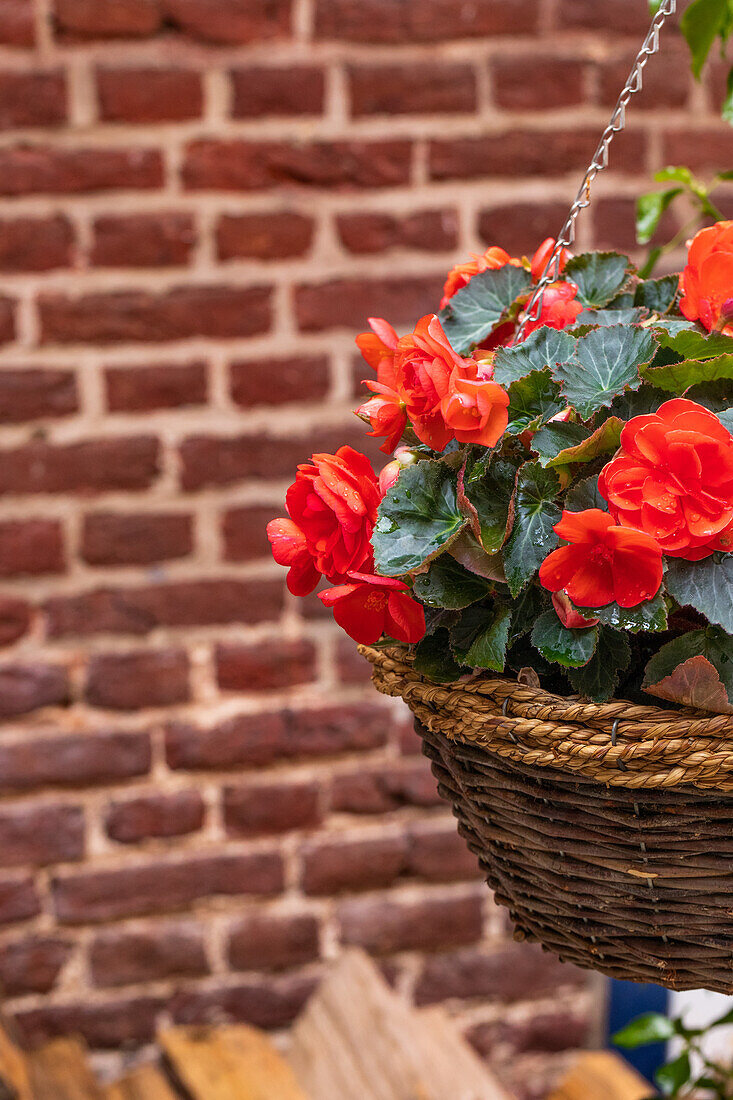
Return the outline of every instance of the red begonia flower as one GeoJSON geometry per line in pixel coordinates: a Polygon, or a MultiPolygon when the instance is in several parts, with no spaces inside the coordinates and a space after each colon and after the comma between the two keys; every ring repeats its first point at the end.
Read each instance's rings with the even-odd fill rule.
{"type": "Polygon", "coordinates": [[[563,626],[569,629],[575,629],[588,628],[597,625],[600,620],[596,618],[587,618],[573,607],[565,591],[557,591],[552,594],[551,600],[554,608],[563,626]]]}
{"type": "Polygon", "coordinates": [[[300,528],[290,518],[277,518],[267,524],[267,535],[270,542],[274,559],[278,564],[289,567],[286,584],[292,595],[304,596],[310,593],[316,586],[321,577],[314,564],[305,536],[300,528]]]}
{"type": "Polygon", "coordinates": [[[583,307],[581,303],[576,301],[577,287],[571,282],[556,282],[547,286],[543,295],[540,315],[534,320],[530,320],[524,330],[524,338],[537,329],[544,326],[558,329],[562,329],[574,323],[578,315],[582,311],[583,307]]]}
{"type": "Polygon", "coordinates": [[[471,260],[454,266],[448,274],[444,287],[444,294],[439,307],[443,309],[454,294],[468,284],[474,275],[490,270],[498,269],[508,264],[515,266],[521,266],[521,262],[517,259],[510,256],[502,247],[492,246],[481,256],[473,254],[471,260]]]}
{"type": "Polygon", "coordinates": [[[466,361],[455,353],[436,315],[426,315],[418,323],[413,333],[402,337],[398,343],[394,361],[396,382],[395,388],[405,403],[408,417],[419,439],[434,450],[442,451],[455,434],[446,424],[441,409],[442,398],[448,393],[451,374],[456,367],[462,367],[466,361]]]}
{"type": "Polygon", "coordinates": [[[356,414],[369,422],[372,430],[367,434],[377,438],[386,437],[379,449],[386,454],[392,453],[402,437],[407,423],[405,404],[398,393],[389,387],[378,382],[365,380],[364,384],[373,392],[373,396],[356,409],[356,414]]]}
{"type": "Polygon", "coordinates": [[[397,335],[394,329],[388,322],[381,318],[367,318],[372,332],[360,334],[355,340],[365,361],[375,372],[380,383],[391,387],[394,382],[393,360],[398,341],[397,335]]]}
{"type": "Polygon", "coordinates": [[[554,527],[555,532],[569,544],[551,552],[540,567],[539,577],[543,586],[552,592],[564,591],[572,602],[582,607],[601,607],[615,601],[620,607],[633,607],[655,595],[661,584],[663,572],[661,547],[650,535],[615,525],[612,516],[598,508],[575,513],[564,511],[561,519],[554,527]]]}
{"type": "Polygon", "coordinates": [[[699,560],[716,550],[733,551],[733,437],[715,414],[689,399],[677,398],[664,403],[655,414],[634,417],[623,427],[620,450],[601,472],[598,486],[618,524],[651,534],[668,556],[699,560]]]}
{"type": "MultiPolygon", "coordinates": [[[[542,243],[535,252],[532,258],[530,266],[531,274],[534,281],[537,282],[543,274],[546,264],[555,247],[556,242],[554,238],[548,237],[542,243]]],[[[572,253],[567,249],[563,248],[560,253],[559,260],[559,272],[562,272],[567,262],[571,257],[572,253]]]]}
{"type": "Polygon", "coordinates": [[[445,422],[453,431],[455,438],[461,442],[474,443],[492,448],[504,434],[508,421],[509,395],[502,387],[480,373],[480,369],[475,362],[467,361],[463,366],[454,368],[450,378],[448,391],[441,401],[441,409],[445,422]]]}
{"type": "Polygon", "coordinates": [[[718,330],[728,335],[733,335],[733,244],[733,221],[722,221],[697,233],[690,244],[687,263],[680,275],[680,310],[688,320],[698,320],[709,331],[718,330]]]}
{"type": "Polygon", "coordinates": [[[424,609],[411,596],[407,585],[397,579],[352,572],[348,575],[351,582],[320,592],[319,597],[326,607],[333,608],[335,621],[355,640],[363,644],[373,644],[384,634],[407,643],[418,642],[425,634],[424,609]]]}
{"type": "Polygon", "coordinates": [[[334,583],[346,580],[350,569],[372,568],[372,550],[370,541],[381,497],[376,476],[368,459],[350,447],[344,445],[334,454],[314,454],[311,462],[299,465],[295,481],[287,491],[286,502],[290,517],[303,534],[308,551],[317,570],[334,583]]]}

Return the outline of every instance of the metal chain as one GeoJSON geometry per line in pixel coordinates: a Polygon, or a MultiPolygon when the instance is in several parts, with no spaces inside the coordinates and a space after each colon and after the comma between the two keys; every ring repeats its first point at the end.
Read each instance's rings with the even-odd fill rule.
{"type": "Polygon", "coordinates": [[[675,13],[678,0],[663,0],[653,19],[649,31],[636,58],[631,71],[617,102],[608,125],[604,131],[566,220],[535,289],[521,317],[515,340],[520,341],[530,320],[536,320],[540,315],[545,289],[560,275],[560,256],[563,249],[569,247],[575,239],[575,223],[580,211],[589,205],[591,184],[595,178],[608,164],[608,150],[614,135],[624,129],[626,108],[632,96],[641,90],[643,69],[650,57],[658,51],[660,30],[669,16],[675,13]]]}

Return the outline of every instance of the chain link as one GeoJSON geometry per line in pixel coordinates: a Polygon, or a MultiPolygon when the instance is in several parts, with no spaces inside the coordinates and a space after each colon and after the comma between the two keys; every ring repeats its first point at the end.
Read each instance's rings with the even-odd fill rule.
{"type": "Polygon", "coordinates": [[[567,218],[530,300],[522,314],[514,342],[520,341],[530,320],[536,320],[540,315],[545,289],[560,275],[560,257],[563,249],[570,247],[575,238],[575,224],[580,211],[589,205],[591,185],[597,175],[608,165],[609,147],[616,133],[624,130],[626,109],[632,96],[642,89],[643,70],[650,57],[658,51],[660,31],[667,18],[676,12],[677,0],[663,0],[653,19],[649,31],[636,58],[631,71],[617,102],[608,125],[605,129],[570,210],[567,218]]]}

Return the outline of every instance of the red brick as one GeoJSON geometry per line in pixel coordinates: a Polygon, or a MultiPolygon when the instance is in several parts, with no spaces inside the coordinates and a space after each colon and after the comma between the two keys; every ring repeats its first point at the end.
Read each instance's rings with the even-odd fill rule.
{"type": "Polygon", "coordinates": [[[422,61],[387,65],[367,65],[351,66],[348,71],[352,114],[356,117],[380,114],[473,112],[476,108],[476,80],[474,71],[465,63],[453,63],[432,61],[427,65],[422,61]]]}
{"type": "Polygon", "coordinates": [[[437,792],[437,785],[426,759],[413,762],[398,763],[354,771],[336,773],[333,778],[332,797],[332,808],[338,811],[363,814],[378,814],[390,812],[404,806],[414,805],[426,807],[439,805],[441,800],[437,792]]]}
{"type": "Polygon", "coordinates": [[[82,536],[81,557],[90,564],[105,566],[149,564],[188,556],[193,549],[192,516],[182,513],[130,513],[98,512],[84,517],[82,536]]]}
{"type": "Polygon", "coordinates": [[[204,804],[200,794],[195,790],[163,794],[153,794],[111,803],[105,815],[105,831],[110,838],[121,843],[134,843],[153,837],[160,838],[180,836],[199,830],[204,822],[204,804]]]}
{"type": "Polygon", "coordinates": [[[0,718],[16,717],[47,706],[66,705],[70,698],[70,689],[66,670],[59,666],[39,664],[0,665],[0,718]]]}
{"type": "Polygon", "coordinates": [[[48,72],[35,69],[31,72],[9,71],[0,72],[0,130],[31,127],[48,127],[61,124],[66,120],[67,108],[66,79],[61,71],[48,72]]]}
{"type": "Polygon", "coordinates": [[[0,374],[0,423],[15,423],[47,417],[66,416],[78,411],[79,405],[75,372],[70,370],[43,368],[26,368],[22,369],[4,368],[0,374]]]}
{"type": "Polygon", "coordinates": [[[216,675],[218,687],[224,691],[247,692],[256,692],[277,690],[313,681],[316,676],[314,645],[304,640],[292,641],[264,641],[255,645],[235,644],[223,644],[216,647],[215,654],[216,675]]]}
{"type": "Polygon", "coordinates": [[[233,91],[232,112],[233,118],[261,118],[267,115],[312,115],[321,113],[324,105],[325,80],[323,70],[310,65],[291,65],[287,67],[259,66],[234,69],[230,75],[233,91]]]}
{"type": "Polygon", "coordinates": [[[299,976],[278,976],[270,978],[224,985],[213,988],[182,990],[174,997],[171,1007],[174,1023],[185,1025],[205,1025],[243,1022],[262,1029],[280,1029],[292,1024],[316,986],[316,978],[299,976]]]}
{"type": "Polygon", "coordinates": [[[8,646],[27,633],[31,622],[31,607],[26,601],[18,598],[0,595],[0,646],[8,646]]]}
{"type": "Polygon", "coordinates": [[[166,649],[116,653],[97,653],[89,660],[85,696],[90,705],[119,710],[133,710],[156,706],[163,707],[185,702],[189,700],[188,657],[183,650],[166,649]]]}
{"type": "Polygon", "coordinates": [[[65,566],[62,527],[58,520],[28,519],[26,520],[8,520],[0,522],[0,576],[4,577],[62,572],[65,566]]]}
{"type": "Polygon", "coordinates": [[[184,213],[156,213],[150,214],[107,215],[96,218],[93,225],[94,237],[91,256],[92,263],[96,266],[128,267],[151,267],[184,265],[189,262],[190,254],[196,238],[192,216],[184,213]]]}
{"type": "Polygon", "coordinates": [[[165,1004],[160,998],[138,997],[131,1000],[96,1003],[44,1004],[40,1007],[22,1010],[14,1013],[14,1020],[26,1045],[35,1046],[61,1036],[78,1035],[91,1047],[118,1051],[127,1047],[139,1046],[153,1041],[156,1033],[156,1021],[165,1004]]]}
{"type": "Polygon", "coordinates": [[[319,958],[319,936],[318,923],[315,918],[307,914],[285,915],[268,912],[250,914],[238,921],[229,932],[227,955],[229,965],[236,970],[273,970],[291,968],[319,958]]]}
{"type": "Polygon", "coordinates": [[[379,253],[395,248],[413,248],[423,251],[442,251],[456,248],[458,241],[458,222],[456,210],[444,209],[426,210],[399,216],[381,212],[339,214],[336,219],[337,230],[342,244],[351,252],[358,254],[379,253]]]}
{"type": "Polygon", "coordinates": [[[156,33],[161,28],[162,14],[159,0],[54,0],[54,14],[57,30],[65,37],[90,38],[147,37],[156,33]]]}
{"type": "Polygon", "coordinates": [[[64,923],[79,924],[146,915],[189,907],[197,900],[218,896],[275,895],[282,891],[284,883],[281,856],[273,850],[260,850],[252,853],[190,857],[174,860],[145,862],[137,861],[134,865],[114,870],[90,870],[55,878],[52,884],[54,907],[58,920],[64,923]]]}
{"type": "MultiPolygon", "coordinates": [[[[318,37],[370,43],[402,44],[416,42],[441,42],[445,40],[500,35],[516,35],[518,31],[518,15],[515,0],[480,0],[468,7],[462,7],[449,0],[401,0],[398,5],[391,0],[316,0],[316,33],[318,37]]],[[[527,0],[521,8],[521,32],[534,33],[537,28],[539,4],[536,0],[527,0]]]]}
{"type": "MultiPolygon", "coordinates": [[[[533,111],[553,109],[583,104],[583,80],[584,66],[582,62],[560,57],[551,58],[535,55],[513,55],[503,59],[498,57],[492,62],[493,92],[496,103],[503,109],[533,111]]],[[[624,77],[618,91],[623,86],[624,77]]]]}
{"type": "Polygon", "coordinates": [[[200,928],[189,922],[162,921],[142,928],[126,930],[111,929],[97,934],[89,946],[89,964],[94,985],[104,987],[121,986],[180,977],[196,977],[208,973],[209,969],[200,928]]]}
{"type": "Polygon", "coordinates": [[[143,489],[152,484],[158,473],[158,440],[152,436],[128,436],[130,437],[95,439],[77,443],[52,445],[39,439],[0,453],[0,494],[15,493],[61,493],[143,489]]]}
{"type": "Polygon", "coordinates": [[[320,823],[322,816],[320,805],[320,789],[317,783],[282,783],[252,784],[234,787],[228,786],[223,789],[223,815],[225,828],[228,835],[238,837],[252,837],[314,827],[320,823]]]}
{"type": "Polygon", "coordinates": [[[301,256],[309,250],[313,239],[314,229],[313,219],[293,211],[283,211],[278,213],[239,215],[221,215],[216,227],[217,256],[222,260],[249,258],[269,260],[301,256]]]}
{"type": "Polygon", "coordinates": [[[82,859],[85,849],[84,835],[85,831],[83,810],[77,806],[44,803],[36,806],[32,805],[15,806],[0,810],[0,866],[11,867],[27,864],[44,865],[61,861],[82,859]]]}
{"type": "Polygon", "coordinates": [[[9,343],[15,339],[15,299],[10,298],[0,295],[0,344],[9,343]]]}
{"type": "Polygon", "coordinates": [[[548,1012],[541,1012],[514,1020],[508,1019],[479,1023],[470,1029],[466,1037],[482,1057],[488,1057],[498,1044],[511,1049],[513,1054],[533,1052],[552,1053],[586,1047],[589,1043],[593,1022],[589,1015],[569,1009],[558,1008],[548,1012]]]}
{"type": "Polygon", "coordinates": [[[407,867],[410,874],[422,879],[433,882],[449,882],[476,879],[480,880],[485,877],[479,868],[477,858],[470,850],[465,841],[458,833],[455,822],[451,818],[446,825],[428,822],[416,824],[409,831],[409,851],[407,867]]]}
{"type": "Polygon", "coordinates": [[[304,143],[299,145],[282,142],[251,142],[235,140],[200,139],[189,144],[182,172],[184,185],[189,189],[240,190],[265,190],[275,185],[286,183],[315,187],[348,190],[406,185],[410,176],[411,146],[408,141],[401,140],[304,143]]]}
{"type": "Polygon", "coordinates": [[[481,210],[479,214],[478,231],[483,241],[490,246],[499,245],[514,255],[532,255],[542,241],[548,237],[556,237],[565,221],[567,214],[566,203],[536,202],[505,204],[481,210]]]}
{"type": "MultiPolygon", "coordinates": [[[[242,480],[290,477],[296,465],[308,459],[317,441],[289,437],[277,438],[266,435],[247,434],[231,437],[200,435],[185,438],[180,446],[181,482],[184,491],[194,491],[216,485],[225,485],[242,480]]],[[[323,433],[319,433],[319,449],[328,450],[323,433]]],[[[339,432],[341,439],[333,445],[338,446],[344,442],[343,432],[339,432]]]]}
{"type": "Polygon", "coordinates": [[[234,402],[245,409],[262,405],[278,405],[322,399],[326,396],[330,383],[329,363],[326,356],[301,355],[297,357],[282,359],[267,358],[233,362],[230,367],[230,393],[234,402]]]}
{"type": "Polygon", "coordinates": [[[335,280],[315,285],[299,285],[295,292],[295,306],[298,325],[301,331],[317,331],[337,327],[352,330],[365,327],[365,319],[368,315],[377,316],[389,315],[392,323],[412,326],[421,315],[435,310],[442,294],[444,275],[374,279],[360,278],[335,280]]]}
{"type": "Polygon", "coordinates": [[[201,116],[203,104],[202,80],[200,73],[190,70],[175,68],[103,68],[97,70],[96,79],[100,118],[108,122],[148,123],[194,119],[201,116]]]}
{"type": "MultiPolygon", "coordinates": [[[[665,63],[660,65],[649,64],[644,69],[642,91],[633,98],[633,112],[648,109],[665,109],[682,108],[686,105],[690,91],[691,79],[688,73],[689,55],[686,44],[667,39],[664,45],[665,63]],[[670,79],[670,73],[674,73],[674,80],[670,79]]],[[[595,65],[598,73],[599,100],[604,106],[613,107],[633,65],[636,51],[633,47],[616,57],[597,61],[595,65]]]]}
{"type": "Polygon", "coordinates": [[[635,0],[615,0],[612,8],[607,10],[599,9],[596,0],[560,0],[556,15],[556,24],[559,28],[588,30],[596,33],[636,36],[646,34],[649,27],[649,14],[647,6],[637,4],[635,0]]]}
{"type": "Polygon", "coordinates": [[[166,754],[169,767],[176,769],[219,769],[247,767],[259,768],[284,759],[334,756],[342,753],[365,751],[383,746],[386,742],[389,725],[389,713],[379,705],[365,704],[299,711],[295,710],[234,717],[208,729],[201,729],[182,723],[169,723],[166,732],[166,754]]]}
{"type": "Polygon", "coordinates": [[[510,943],[499,947],[489,954],[472,949],[436,956],[425,961],[415,989],[416,1004],[424,1004],[451,998],[471,999],[478,998],[511,1003],[546,996],[556,996],[558,989],[564,985],[582,985],[587,979],[582,971],[545,952],[538,945],[510,943]]]}
{"type": "Polygon", "coordinates": [[[76,595],[53,597],[45,603],[49,637],[88,636],[98,633],[114,633],[145,634],[160,626],[175,627],[204,626],[236,622],[248,624],[276,618],[282,610],[282,586],[279,581],[220,579],[202,580],[149,585],[135,588],[114,588],[98,589],[76,595]]]}
{"type": "Polygon", "coordinates": [[[309,895],[329,895],[344,891],[368,890],[391,886],[406,870],[408,846],[404,835],[384,835],[360,839],[316,841],[303,849],[302,890],[309,895]]]}
{"type": "Polygon", "coordinates": [[[347,637],[339,637],[337,641],[337,650],[336,655],[338,678],[343,684],[365,684],[371,682],[371,666],[358,652],[352,640],[347,637]]]}
{"type": "MultiPolygon", "coordinates": [[[[594,232],[593,240],[594,248],[632,251],[638,248],[635,229],[635,199],[622,197],[602,197],[594,204],[592,216],[594,232]]],[[[663,223],[655,236],[662,242],[674,235],[675,216],[672,210],[663,215],[663,223]]]]}
{"type": "Polygon", "coordinates": [[[0,149],[0,194],[10,196],[47,193],[71,194],[123,189],[145,189],[161,187],[163,183],[163,164],[160,152],[152,149],[74,148],[37,145],[18,145],[0,149]]]}
{"type": "Polygon", "coordinates": [[[206,362],[193,361],[188,363],[139,366],[125,366],[107,367],[104,371],[104,380],[108,409],[113,412],[139,412],[201,405],[206,402],[208,389],[206,362]]]}
{"type": "Polygon", "coordinates": [[[186,339],[197,336],[222,337],[245,337],[267,332],[271,324],[271,291],[269,287],[242,287],[220,286],[181,286],[165,292],[131,291],[99,292],[73,297],[58,293],[41,295],[39,301],[43,343],[69,343],[86,342],[106,344],[127,341],[155,342],[186,339]]]}
{"type": "Polygon", "coordinates": [[[349,899],[339,903],[337,917],[342,943],[359,946],[371,953],[385,954],[412,949],[427,951],[459,944],[470,944],[480,939],[482,932],[481,897],[477,894],[436,897],[423,896],[420,900],[408,901],[398,900],[386,895],[349,899]]]}
{"type": "Polygon", "coordinates": [[[40,913],[40,904],[32,877],[0,877],[0,924],[11,923],[32,918],[40,913]]]}
{"type": "Polygon", "coordinates": [[[290,31],[291,0],[161,0],[166,20],[188,36],[206,43],[221,44],[242,44],[269,39],[286,37],[290,31]]]}
{"type": "Polygon", "coordinates": [[[32,0],[5,0],[0,9],[0,43],[7,46],[30,47],[35,44],[35,25],[33,5],[32,0]]]}
{"type": "Polygon", "coordinates": [[[52,785],[79,787],[90,785],[114,783],[148,774],[151,766],[151,750],[150,737],[148,732],[91,730],[88,734],[70,734],[0,742],[0,790],[4,793],[21,791],[52,785]]]}
{"type": "Polygon", "coordinates": [[[716,128],[705,127],[701,125],[695,129],[669,131],[663,134],[663,146],[662,159],[665,164],[684,164],[694,171],[713,172],[725,170],[733,158],[733,132],[729,126],[723,125],[716,128]]]}
{"type": "Polygon", "coordinates": [[[22,995],[28,993],[47,993],[52,989],[63,967],[71,955],[72,946],[69,941],[56,937],[35,936],[25,939],[6,942],[0,948],[0,985],[5,996],[9,997],[22,995]]]}
{"type": "Polygon", "coordinates": [[[224,547],[224,557],[226,561],[248,561],[270,555],[270,545],[266,535],[266,524],[284,510],[281,501],[279,505],[267,506],[255,506],[229,509],[222,515],[221,530],[224,547]]]}
{"type": "Polygon", "coordinates": [[[556,166],[556,173],[562,175],[569,171],[585,168],[597,143],[597,132],[586,127],[573,130],[542,131],[512,130],[483,137],[458,137],[432,142],[429,151],[429,169],[431,178],[437,180],[490,177],[545,176],[556,166]]]}

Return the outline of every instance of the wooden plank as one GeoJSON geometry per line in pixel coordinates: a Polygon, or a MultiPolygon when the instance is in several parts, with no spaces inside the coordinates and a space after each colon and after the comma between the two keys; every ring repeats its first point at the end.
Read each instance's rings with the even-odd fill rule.
{"type": "Polygon", "coordinates": [[[86,1048],[79,1040],[62,1038],[52,1041],[28,1055],[28,1066],[33,1100],[105,1100],[104,1093],[88,1065],[86,1048]]]}
{"type": "Polygon", "coordinates": [[[373,963],[360,951],[349,951],[330,969],[293,1028],[288,1057],[298,1079],[316,1100],[508,1100],[507,1095],[484,1064],[477,1058],[442,1011],[417,1012],[390,989],[373,963]]]}
{"type": "Polygon", "coordinates": [[[1,1021],[0,1024],[0,1100],[32,1100],[28,1070],[25,1057],[13,1041],[1,1021]]]}
{"type": "Polygon", "coordinates": [[[131,1071],[120,1080],[107,1087],[105,1094],[105,1100],[178,1100],[178,1097],[159,1069],[150,1064],[144,1064],[131,1071]]]}
{"type": "Polygon", "coordinates": [[[175,1028],[159,1035],[159,1043],[167,1058],[176,1077],[194,1100],[303,1100],[308,1100],[306,1093],[301,1089],[291,1068],[264,1034],[244,1025],[211,1028],[175,1028]]]}
{"type": "Polygon", "coordinates": [[[612,1052],[602,1051],[585,1053],[580,1056],[558,1088],[547,1100],[646,1100],[652,1092],[652,1086],[642,1077],[620,1056],[612,1052]]]}

